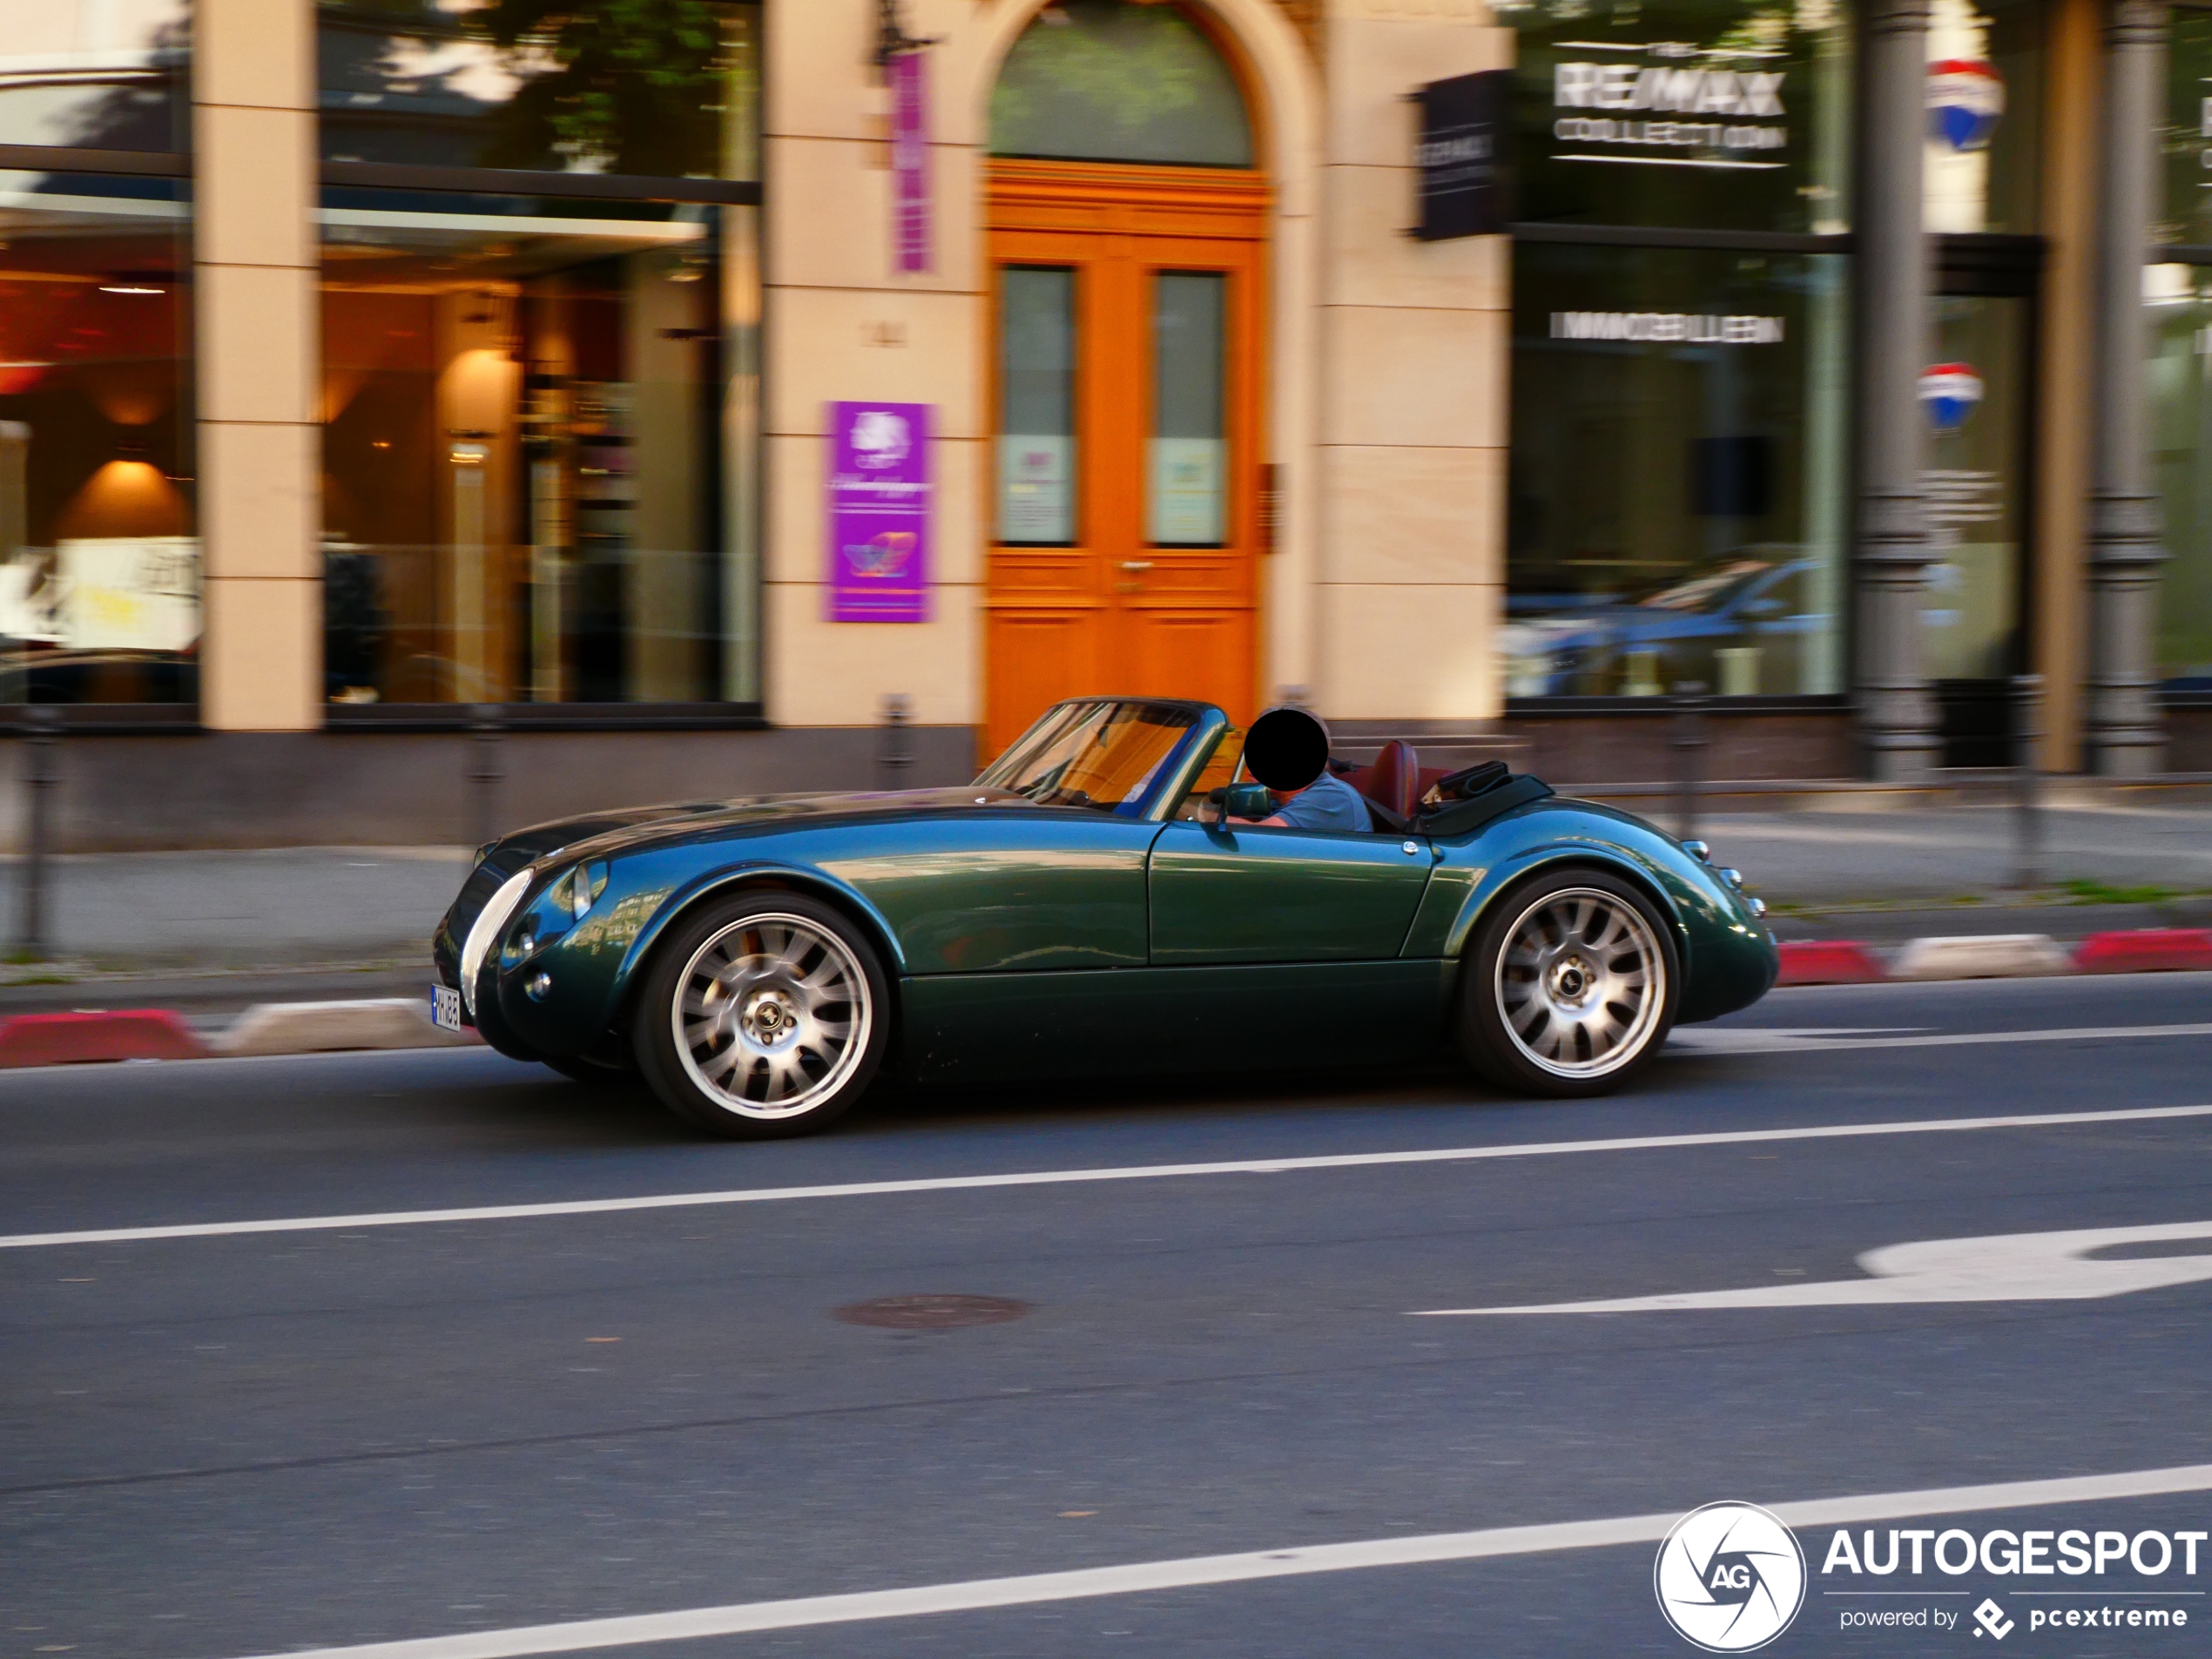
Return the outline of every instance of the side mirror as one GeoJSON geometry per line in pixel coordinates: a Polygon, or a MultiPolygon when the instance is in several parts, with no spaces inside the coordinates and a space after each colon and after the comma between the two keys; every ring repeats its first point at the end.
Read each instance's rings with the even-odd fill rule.
{"type": "Polygon", "coordinates": [[[1211,792],[1211,799],[1220,808],[1218,822],[1231,818],[1258,819],[1270,816],[1274,810],[1272,796],[1264,786],[1255,782],[1231,784],[1211,792]]]}

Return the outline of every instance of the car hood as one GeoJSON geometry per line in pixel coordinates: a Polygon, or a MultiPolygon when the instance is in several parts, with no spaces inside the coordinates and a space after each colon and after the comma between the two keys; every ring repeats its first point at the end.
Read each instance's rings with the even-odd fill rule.
{"type": "Polygon", "coordinates": [[[443,982],[455,985],[462,939],[488,901],[509,879],[541,860],[563,854],[577,858],[603,858],[707,835],[770,833],[803,825],[825,826],[873,818],[966,813],[1034,805],[1024,797],[1001,789],[963,786],[910,791],[753,796],[719,800],[671,803],[578,815],[517,829],[487,846],[433,936],[433,954],[443,982]]]}
{"type": "Polygon", "coordinates": [[[956,787],[902,791],[751,796],[722,800],[671,803],[587,814],[533,826],[503,837],[490,848],[487,859],[509,874],[542,858],[573,849],[581,856],[604,857],[639,847],[710,833],[777,831],[799,826],[886,817],[975,812],[1035,805],[1020,795],[1000,789],[963,785],[956,787]]]}

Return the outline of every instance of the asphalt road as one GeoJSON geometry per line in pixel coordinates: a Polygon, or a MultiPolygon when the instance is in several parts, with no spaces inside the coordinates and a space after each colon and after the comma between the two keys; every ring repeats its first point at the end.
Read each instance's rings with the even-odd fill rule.
{"type": "MultiPolygon", "coordinates": [[[[1685,1041],[1632,1096],[1567,1105],[1508,1101],[1449,1076],[1363,1075],[1114,1090],[1045,1084],[978,1099],[887,1098],[826,1138],[759,1147],[699,1143],[651,1105],[474,1052],[197,1062],[0,1075],[0,1653],[214,1659],[427,1637],[409,1659],[555,1650],[545,1636],[476,1647],[442,1638],[629,1615],[628,1637],[668,1636],[683,1610],[929,1587],[923,1610],[837,1623],[802,1608],[784,1629],[602,1647],[623,1655],[1258,1656],[1689,1654],[1654,1604],[1653,1551],[1668,1518],[1723,1498],[1785,1507],[1870,1494],[1872,1527],[2182,1531],[2212,1526],[2212,1474],[1970,1501],[1934,1520],[1910,1494],[2212,1465],[2212,1279],[2052,1300],[2045,1291],[2107,1271],[2015,1251],[2008,1269],[2022,1298],[1415,1318],[1425,1312],[1871,1281],[1861,1253],[1911,1241],[2212,1221],[2212,974],[1790,991],[1685,1041]],[[944,1331],[873,1328],[834,1317],[869,1299],[928,1292],[1013,1299],[1021,1318],[944,1331]],[[1186,1565],[1099,1579],[990,1608],[977,1580],[1165,1562],[1186,1565]],[[1192,1558],[1273,1552],[1265,1581],[1211,1581],[1192,1558]],[[23,1236],[161,1227],[183,1235],[63,1243],[23,1236]],[[961,1177],[1104,1170],[1116,1177],[954,1185],[961,1177]],[[579,1211],[577,1203],[688,1194],[724,1199],[579,1211]],[[342,1225],[241,1232],[234,1223],[335,1216],[342,1225]],[[2166,1113],[1946,1129],[1959,1119],[2166,1113]],[[536,1213],[428,1220],[420,1211],[504,1206],[536,1213]],[[1426,1561],[1419,1538],[1478,1534],[1426,1561]],[[1298,1550],[1365,1544],[1354,1564],[1298,1550]],[[1496,1529],[1554,1526],[1529,1548],[1496,1529]]],[[[1918,1654],[1982,1647],[1970,1609],[1996,1599],[2016,1649],[2068,1655],[2205,1652],[2212,1638],[2211,1545],[2195,1577],[1823,1576],[1831,1525],[1800,1524],[1812,1591],[1775,1653],[1918,1654]],[[2030,1630],[2029,1615],[2093,1593],[2118,1608],[2201,1609],[2188,1629],[2030,1630]],[[1865,1608],[1946,1611],[1959,1629],[1841,1629],[1865,1608]]],[[[2136,1268],[2212,1248],[2183,1240],[2098,1252],[2136,1268]]]]}

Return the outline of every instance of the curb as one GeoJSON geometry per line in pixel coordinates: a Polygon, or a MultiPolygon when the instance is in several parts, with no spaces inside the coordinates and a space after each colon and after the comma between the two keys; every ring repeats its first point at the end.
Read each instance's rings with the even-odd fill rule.
{"type": "Polygon", "coordinates": [[[37,1067],[76,1062],[199,1058],[211,1051],[173,1011],[145,1009],[77,1013],[26,1014],[0,1021],[0,1069],[37,1067]]]}
{"type": "Polygon", "coordinates": [[[2212,928],[2156,928],[2094,934],[2084,941],[2073,955],[2073,971],[2084,974],[2212,969],[2212,928]]]}
{"type": "Polygon", "coordinates": [[[2212,928],[2171,927],[2103,932],[2087,938],[2070,952],[2048,935],[2030,934],[1922,938],[1909,941],[1887,957],[1863,941],[1782,941],[1777,987],[2067,974],[2212,970],[2212,928]]]}
{"type": "Polygon", "coordinates": [[[1881,959],[1870,946],[1856,941],[1782,941],[1777,948],[1782,960],[1777,986],[1870,983],[1884,981],[1889,976],[1881,959]]]}
{"type": "Polygon", "coordinates": [[[1931,937],[1917,939],[1905,945],[1890,962],[1890,976],[1896,980],[1912,981],[2035,976],[2067,974],[2073,965],[2065,950],[2049,935],[2034,934],[1931,937]]]}
{"type": "Polygon", "coordinates": [[[264,1004],[251,1006],[226,1030],[210,1040],[206,1046],[214,1054],[226,1056],[265,1055],[354,1050],[401,1049],[478,1045],[482,1040],[474,1033],[455,1034],[432,1025],[423,1002],[413,997],[264,1004]]]}

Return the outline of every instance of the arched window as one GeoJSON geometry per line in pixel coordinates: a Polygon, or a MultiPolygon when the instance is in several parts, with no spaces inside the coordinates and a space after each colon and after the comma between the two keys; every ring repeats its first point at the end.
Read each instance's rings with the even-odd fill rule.
{"type": "Polygon", "coordinates": [[[1252,165],[1252,145],[1243,98],[1235,77],[1211,41],[1182,10],[1165,0],[1053,0],[1035,18],[1010,51],[993,92],[989,149],[996,156],[1247,168],[1252,165]]]}

